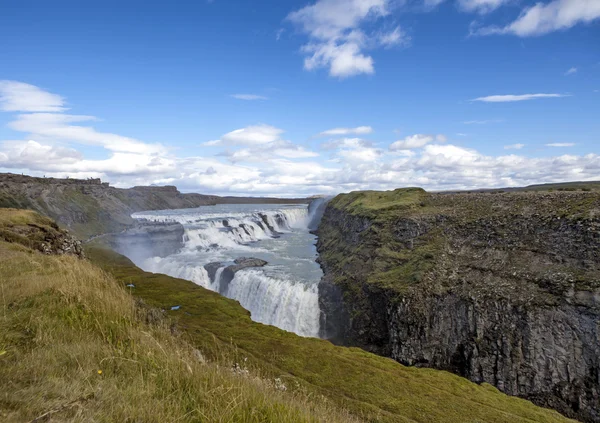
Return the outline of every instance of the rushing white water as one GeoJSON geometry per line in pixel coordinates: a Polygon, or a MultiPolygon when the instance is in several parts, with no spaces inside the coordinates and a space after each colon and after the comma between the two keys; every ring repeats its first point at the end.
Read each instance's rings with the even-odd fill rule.
{"type": "Polygon", "coordinates": [[[319,336],[319,323],[318,286],[322,273],[316,261],[315,236],[310,234],[307,227],[311,219],[306,205],[221,205],[201,207],[196,209],[153,211],[133,214],[133,218],[161,222],[178,222],[184,226],[184,248],[166,257],[149,257],[136,264],[145,270],[186,279],[236,300],[251,313],[252,319],[262,323],[274,325],[301,335],[315,337],[319,336]],[[232,279],[223,278],[225,268],[238,257],[255,257],[269,262],[265,267],[248,268],[237,271],[232,279]],[[218,268],[211,277],[205,266],[209,263],[218,268]]]}

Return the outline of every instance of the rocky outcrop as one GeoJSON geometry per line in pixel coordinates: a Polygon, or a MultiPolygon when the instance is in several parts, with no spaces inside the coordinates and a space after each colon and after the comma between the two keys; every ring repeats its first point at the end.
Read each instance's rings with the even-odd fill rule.
{"type": "Polygon", "coordinates": [[[600,421],[600,195],[596,193],[539,193],[474,194],[422,194],[412,201],[403,202],[399,192],[390,209],[376,210],[362,197],[349,205],[348,197],[333,201],[325,212],[319,231],[318,247],[325,276],[320,287],[323,334],[339,343],[359,346],[408,365],[423,366],[451,371],[477,382],[489,382],[505,393],[523,397],[583,421],[600,421]]]}
{"type": "Polygon", "coordinates": [[[40,178],[10,174],[0,174],[0,207],[8,207],[32,209],[55,220],[61,225],[68,228],[82,239],[106,233],[119,232],[134,225],[130,214],[138,211],[195,207],[206,205],[216,204],[215,197],[196,194],[182,194],[174,186],[156,187],[136,187],[128,189],[113,188],[97,179],[85,180],[70,179],[40,178]]]}
{"type": "MultiPolygon", "coordinates": [[[[244,269],[254,267],[263,267],[268,264],[266,261],[256,258],[241,257],[234,260],[234,264],[226,266],[221,273],[220,279],[219,292],[223,294],[227,292],[227,288],[237,272],[244,269]]],[[[204,267],[208,274],[211,281],[215,281],[217,270],[224,266],[219,262],[213,262],[205,265],[204,267]]]]}
{"type": "Polygon", "coordinates": [[[220,283],[219,292],[223,293],[227,292],[228,285],[233,279],[238,271],[248,268],[253,267],[261,267],[266,266],[267,262],[263,260],[255,258],[250,258],[242,257],[234,260],[234,265],[227,266],[223,271],[221,275],[220,283]]]}
{"type": "Polygon", "coordinates": [[[57,224],[53,221],[32,211],[28,211],[12,209],[0,209],[0,241],[20,244],[24,246],[41,252],[45,254],[62,255],[64,254],[76,256],[80,258],[85,258],[81,243],[66,230],[59,228],[57,224]]]}

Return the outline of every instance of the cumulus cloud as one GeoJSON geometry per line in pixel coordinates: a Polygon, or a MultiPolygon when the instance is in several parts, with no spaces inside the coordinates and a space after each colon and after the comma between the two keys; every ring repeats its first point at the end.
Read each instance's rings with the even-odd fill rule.
{"type": "Polygon", "coordinates": [[[453,145],[442,136],[417,134],[409,136],[392,144],[386,151],[359,137],[345,137],[328,141],[321,146],[329,149],[330,160],[324,160],[308,148],[283,139],[284,130],[266,124],[254,125],[228,132],[212,144],[222,148],[220,155],[179,157],[167,149],[159,151],[143,141],[122,137],[136,142],[124,148],[115,148],[117,134],[106,134],[81,124],[95,122],[90,116],[52,112],[18,112],[10,125],[25,134],[25,139],[0,142],[0,170],[26,171],[31,174],[62,177],[100,177],[114,185],[123,187],[135,185],[172,184],[185,191],[231,195],[263,195],[296,196],[318,194],[333,194],[344,191],[364,189],[386,189],[418,185],[431,190],[513,186],[550,182],[599,179],[600,175],[600,155],[594,154],[534,158],[511,154],[496,156],[485,155],[474,149],[453,145]],[[107,158],[94,160],[87,158],[77,147],[90,144],[102,146],[109,154],[107,158]]]}
{"type": "Polygon", "coordinates": [[[64,100],[61,96],[47,92],[33,85],[16,81],[4,80],[0,80],[0,110],[11,112],[60,112],[66,110],[64,100]]]}
{"type": "MultiPolygon", "coordinates": [[[[566,97],[570,95],[566,94],[560,94],[552,93],[548,94],[544,93],[540,93],[536,94],[509,95],[494,95],[476,98],[470,101],[493,102],[512,102],[532,100],[536,99],[545,98],[553,98],[566,97]]],[[[476,121],[470,121],[473,122],[478,122],[476,121]]]]}
{"type": "Polygon", "coordinates": [[[398,25],[390,30],[380,30],[369,34],[360,28],[389,15],[391,0],[318,0],[314,4],[306,6],[289,14],[287,19],[297,25],[309,38],[309,42],[300,49],[305,54],[304,69],[312,70],[324,67],[329,68],[329,75],[342,78],[362,74],[374,74],[374,60],[364,51],[375,48],[409,44],[410,39],[398,25]]]}
{"type": "Polygon", "coordinates": [[[306,149],[287,140],[283,140],[281,136],[284,132],[283,130],[266,124],[259,124],[250,126],[232,131],[225,134],[218,140],[214,140],[203,143],[203,146],[207,146],[246,147],[238,150],[227,150],[219,153],[219,156],[225,157],[233,163],[244,162],[265,162],[276,156],[294,159],[314,157],[318,156],[318,153],[306,149]]]}
{"type": "Polygon", "coordinates": [[[247,94],[233,94],[229,96],[236,99],[237,99],[249,101],[256,100],[268,100],[268,97],[262,96],[263,95],[247,94]]]}
{"type": "Polygon", "coordinates": [[[518,144],[506,145],[505,144],[504,149],[516,149],[518,150],[523,148],[524,146],[525,148],[525,144],[517,143],[518,144]]]}
{"type": "Polygon", "coordinates": [[[444,135],[440,134],[436,136],[430,135],[418,134],[408,136],[403,139],[396,141],[389,146],[389,150],[392,151],[404,150],[424,147],[427,144],[432,142],[436,140],[439,142],[445,142],[446,138],[444,135]]]}
{"type": "Polygon", "coordinates": [[[511,23],[503,27],[492,26],[480,28],[473,33],[479,35],[506,34],[511,34],[523,37],[544,35],[551,32],[568,29],[576,25],[590,23],[600,18],[600,2],[597,0],[555,0],[548,3],[543,3],[539,2],[534,5],[523,10],[519,17],[511,23]]]}
{"type": "Polygon", "coordinates": [[[559,147],[557,148],[566,147],[571,147],[575,145],[575,143],[549,143],[545,145],[548,147],[559,147]]]}
{"type": "Polygon", "coordinates": [[[373,132],[372,127],[368,126],[361,126],[353,128],[335,128],[324,131],[319,134],[321,136],[326,136],[347,135],[360,135],[369,134],[373,132]]]}
{"type": "Polygon", "coordinates": [[[76,163],[84,158],[81,153],[74,149],[60,146],[44,145],[32,140],[28,141],[5,141],[1,144],[4,155],[0,160],[0,165],[5,165],[10,164],[11,167],[19,167],[23,166],[57,164],[66,165],[76,163]]]}
{"type": "Polygon", "coordinates": [[[339,163],[354,164],[352,165],[368,162],[375,162],[381,157],[383,153],[381,149],[375,148],[371,142],[360,138],[345,138],[339,139],[331,140],[322,144],[321,147],[326,150],[336,150],[333,154],[333,161],[339,163]]]}

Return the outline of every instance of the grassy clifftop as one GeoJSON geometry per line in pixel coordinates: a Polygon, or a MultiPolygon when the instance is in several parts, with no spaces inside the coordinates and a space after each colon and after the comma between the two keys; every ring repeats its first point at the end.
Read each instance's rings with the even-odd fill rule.
{"type": "Polygon", "coordinates": [[[568,421],[555,412],[534,406],[529,402],[504,395],[488,385],[477,385],[446,372],[405,367],[391,360],[373,355],[358,349],[337,347],[326,341],[302,338],[276,328],[252,322],[247,312],[235,302],[183,280],[143,272],[122,256],[99,247],[90,247],[87,252],[91,262],[68,256],[42,254],[20,243],[0,241],[0,277],[3,299],[0,315],[0,416],[3,421],[28,421],[41,416],[58,421],[145,421],[297,422],[301,421],[444,422],[557,422],[568,421]]]}
{"type": "MultiPolygon", "coordinates": [[[[592,261],[594,256],[584,257],[584,253],[596,251],[594,236],[599,231],[594,222],[600,217],[600,191],[592,190],[567,191],[541,190],[510,192],[464,193],[428,193],[419,188],[407,188],[391,191],[362,191],[339,195],[331,201],[319,231],[319,244],[323,263],[338,275],[339,283],[344,284],[344,277],[365,280],[383,288],[391,288],[403,293],[417,282],[426,281],[425,275],[435,267],[444,268],[449,255],[456,256],[459,264],[465,264],[467,250],[486,248],[500,250],[511,256],[504,258],[505,266],[508,261],[517,268],[540,271],[541,263],[527,261],[528,257],[511,253],[522,248],[532,252],[548,255],[566,254],[567,259],[542,264],[552,269],[573,274],[579,289],[594,289],[600,286],[593,267],[588,264],[582,265],[577,260],[592,261]],[[584,245],[587,238],[589,242],[584,250],[575,248],[575,244],[584,245]]],[[[485,266],[487,257],[482,257],[480,263],[485,266]]],[[[500,263],[489,264],[498,267],[500,263]]]]}

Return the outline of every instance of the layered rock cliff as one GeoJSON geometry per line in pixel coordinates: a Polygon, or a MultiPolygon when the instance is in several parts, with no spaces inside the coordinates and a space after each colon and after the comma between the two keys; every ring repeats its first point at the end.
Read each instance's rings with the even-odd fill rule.
{"type": "Polygon", "coordinates": [[[156,187],[137,187],[126,189],[110,187],[108,183],[103,183],[98,179],[83,180],[71,179],[41,178],[10,174],[0,174],[0,207],[10,207],[31,209],[54,219],[60,224],[70,229],[81,238],[112,232],[120,231],[134,223],[131,214],[137,211],[163,209],[198,207],[202,205],[215,204],[215,197],[196,194],[182,194],[174,186],[156,187]]]}
{"type": "Polygon", "coordinates": [[[389,192],[363,192],[340,195],[329,203],[318,231],[318,247],[325,276],[320,288],[323,335],[339,343],[358,346],[406,364],[448,370],[478,382],[489,382],[508,394],[520,396],[584,421],[600,421],[600,192],[542,192],[428,194],[418,188],[389,192]]]}
{"type": "Polygon", "coordinates": [[[139,186],[127,189],[114,188],[99,179],[80,180],[76,179],[41,178],[0,172],[0,208],[7,207],[34,210],[57,221],[61,225],[70,229],[82,239],[102,234],[121,231],[126,228],[130,228],[135,223],[130,214],[140,211],[168,209],[193,208],[205,205],[249,203],[306,203],[307,199],[291,199],[236,197],[223,197],[190,193],[182,193],[174,186],[139,186]]]}

